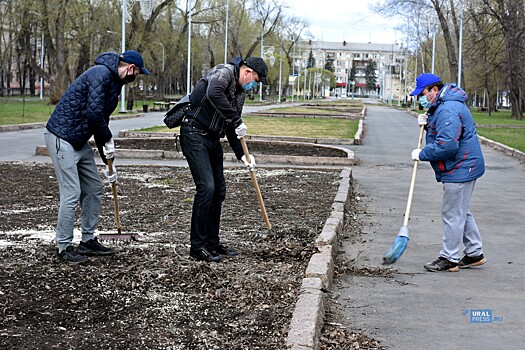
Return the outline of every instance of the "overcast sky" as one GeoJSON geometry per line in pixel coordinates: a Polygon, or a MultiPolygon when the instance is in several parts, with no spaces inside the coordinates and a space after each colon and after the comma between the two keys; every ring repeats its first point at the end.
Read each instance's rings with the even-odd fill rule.
{"type": "Polygon", "coordinates": [[[359,42],[364,43],[368,42],[377,43],[391,43],[402,37],[399,32],[395,33],[394,28],[397,22],[395,20],[382,18],[369,10],[369,5],[375,3],[377,0],[283,0],[283,3],[289,4],[291,8],[288,10],[288,14],[309,20],[311,24],[310,31],[314,36],[315,40],[359,42]]]}

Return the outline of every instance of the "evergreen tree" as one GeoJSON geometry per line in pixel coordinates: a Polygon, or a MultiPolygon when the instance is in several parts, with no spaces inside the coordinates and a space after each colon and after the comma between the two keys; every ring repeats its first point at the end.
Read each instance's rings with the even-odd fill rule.
{"type": "Polygon", "coordinates": [[[356,72],[357,70],[356,65],[356,61],[353,60],[350,72],[349,81],[354,81],[355,83],[356,77],[356,72]]]}
{"type": "Polygon", "coordinates": [[[327,70],[331,71],[333,74],[335,71],[335,67],[333,63],[334,60],[332,59],[327,59],[325,64],[324,69],[327,70]]]}
{"type": "Polygon", "coordinates": [[[313,55],[313,53],[311,49],[310,51],[307,63],[307,68],[315,68],[316,65],[316,61],[313,55]]]}
{"type": "Polygon", "coordinates": [[[369,59],[369,60],[366,67],[365,74],[366,83],[366,87],[369,92],[371,91],[375,91],[377,87],[376,65],[376,64],[373,60],[369,59]]]}

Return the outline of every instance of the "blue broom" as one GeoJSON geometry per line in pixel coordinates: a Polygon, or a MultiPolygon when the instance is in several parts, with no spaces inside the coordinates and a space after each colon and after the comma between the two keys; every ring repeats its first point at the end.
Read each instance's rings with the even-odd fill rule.
{"type": "MultiPolygon", "coordinates": [[[[400,229],[392,246],[388,252],[383,258],[383,264],[385,265],[392,264],[398,260],[404,252],[407,246],[409,239],[410,233],[408,227],[408,223],[412,200],[417,170],[418,165],[419,161],[415,160],[413,169],[412,176],[406,210],[404,217],[403,225],[400,229]]],[[[420,128],[420,132],[418,144],[418,148],[421,148],[424,129],[423,124],[420,128]]]]}

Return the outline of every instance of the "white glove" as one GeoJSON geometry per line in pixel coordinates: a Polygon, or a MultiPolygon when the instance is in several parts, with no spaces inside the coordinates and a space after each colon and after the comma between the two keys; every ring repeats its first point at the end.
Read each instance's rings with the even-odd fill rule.
{"type": "Polygon", "coordinates": [[[110,175],[109,169],[110,171],[109,165],[106,165],[106,168],[104,173],[109,183],[112,184],[116,182],[118,178],[118,174],[114,164],[113,166],[112,164],[112,175],[110,175]]]}
{"type": "Polygon", "coordinates": [[[414,149],[411,154],[412,160],[416,160],[419,161],[420,159],[419,160],[419,155],[422,150],[420,149],[414,149]]]}
{"type": "Polygon", "coordinates": [[[237,136],[239,139],[245,136],[247,131],[247,126],[243,123],[241,123],[235,130],[235,132],[237,136]]]}
{"type": "Polygon", "coordinates": [[[114,156],[115,150],[115,146],[113,138],[111,138],[108,142],[107,141],[103,147],[103,151],[106,158],[107,159],[112,159],[114,156]]]}
{"type": "Polygon", "coordinates": [[[254,157],[251,155],[249,155],[251,162],[252,163],[248,163],[244,154],[241,159],[250,170],[254,170],[256,165],[254,157]]]}
{"type": "Polygon", "coordinates": [[[428,116],[426,113],[422,113],[424,114],[420,114],[417,119],[418,121],[418,123],[421,127],[421,125],[425,125],[427,124],[428,116]]]}

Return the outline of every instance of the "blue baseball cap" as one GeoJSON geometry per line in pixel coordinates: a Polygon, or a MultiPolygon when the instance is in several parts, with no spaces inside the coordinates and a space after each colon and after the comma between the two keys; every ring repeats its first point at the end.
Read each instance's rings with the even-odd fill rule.
{"type": "Polygon", "coordinates": [[[128,50],[126,51],[120,55],[120,60],[127,63],[133,64],[139,68],[140,69],[140,73],[148,75],[150,75],[150,73],[144,66],[144,61],[141,55],[138,51],[134,50],[128,50]]]}
{"type": "Polygon", "coordinates": [[[420,94],[426,87],[432,84],[441,82],[441,81],[440,77],[430,73],[421,73],[416,79],[416,87],[410,94],[410,96],[416,96],[420,94]]]}

